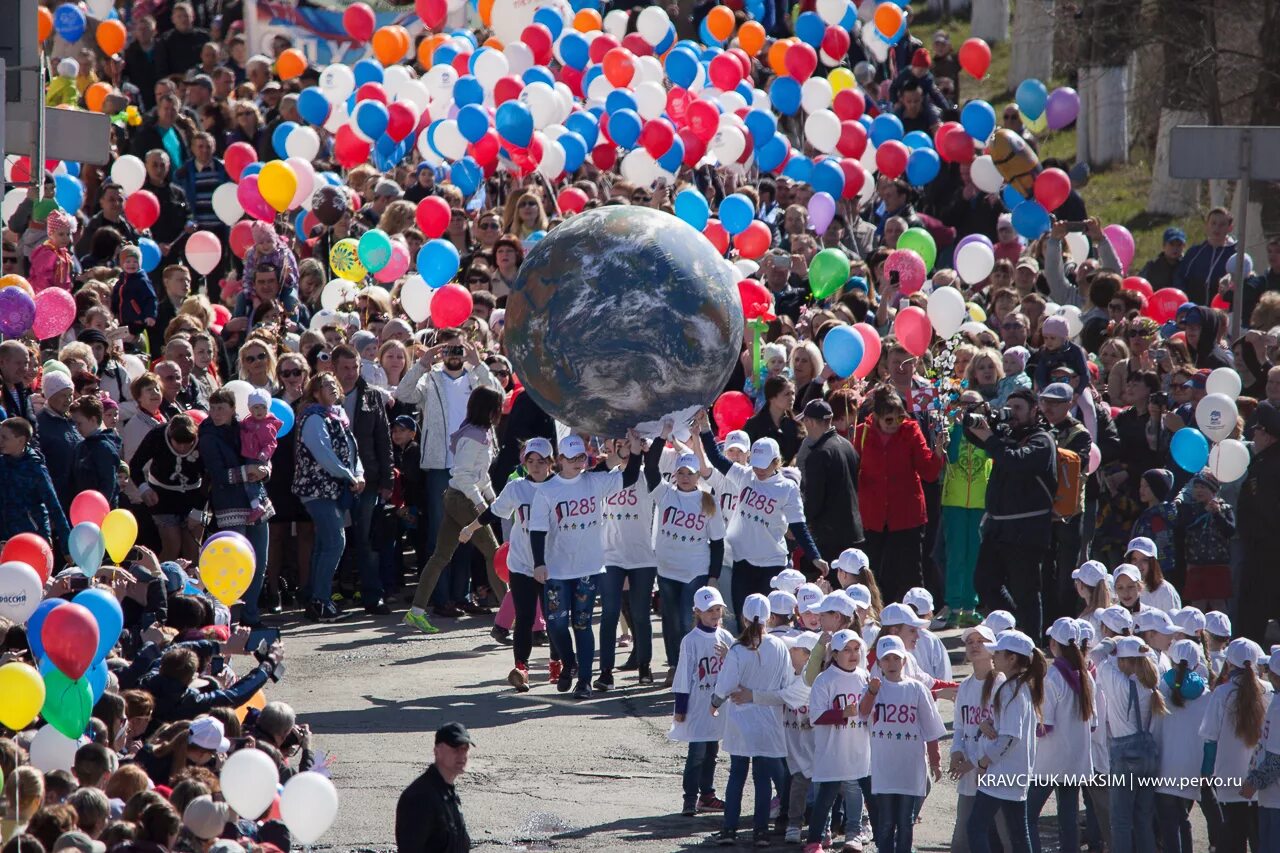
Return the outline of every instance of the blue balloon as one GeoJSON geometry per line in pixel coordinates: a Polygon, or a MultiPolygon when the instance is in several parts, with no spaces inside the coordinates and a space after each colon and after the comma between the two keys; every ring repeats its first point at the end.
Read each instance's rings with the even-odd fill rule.
{"type": "Polygon", "coordinates": [[[902,122],[897,116],[891,113],[883,113],[872,120],[869,136],[873,144],[878,147],[888,141],[899,141],[903,139],[904,129],[902,122]]]}
{"type": "Polygon", "coordinates": [[[141,250],[142,260],[141,266],[144,271],[151,272],[160,264],[162,257],[158,244],[152,239],[147,237],[141,237],[138,242],[139,249],[141,250]]]}
{"type": "Polygon", "coordinates": [[[784,163],[790,150],[790,146],[785,136],[779,132],[775,132],[772,138],[756,149],[755,155],[758,168],[763,171],[772,172],[778,169],[784,163]]]}
{"type": "Polygon", "coordinates": [[[294,225],[296,234],[305,236],[307,232],[305,228],[305,222],[308,211],[304,209],[300,209],[295,217],[295,221],[294,225]]]}
{"type": "Polygon", "coordinates": [[[386,132],[389,116],[386,106],[377,100],[366,100],[358,103],[353,117],[357,127],[366,138],[376,140],[386,132]]]}
{"type": "Polygon", "coordinates": [[[971,100],[961,110],[961,125],[969,136],[981,143],[985,143],[996,128],[996,114],[991,104],[983,100],[971,100]]]}
{"type": "Polygon", "coordinates": [[[465,28],[456,28],[448,34],[452,37],[461,38],[469,42],[473,52],[479,45],[474,33],[465,28]]]}
{"type": "Polygon", "coordinates": [[[485,97],[484,87],[473,75],[464,75],[459,77],[454,86],[453,93],[454,103],[459,107],[471,104],[483,104],[485,97]]]}
{"type": "Polygon", "coordinates": [[[99,659],[90,666],[83,677],[91,689],[92,699],[95,705],[105,692],[108,682],[108,670],[105,659],[99,659]]]}
{"type": "Polygon", "coordinates": [[[533,66],[522,73],[522,80],[526,85],[535,82],[543,82],[550,86],[554,87],[556,81],[554,76],[545,66],[533,66]]]}
{"type": "MultiPolygon", "coordinates": [[[[85,521],[74,526],[67,538],[67,551],[75,564],[85,576],[92,577],[100,568],[105,551],[102,534],[98,525],[85,521]]],[[[144,260],[144,270],[146,265],[144,260]]]]}
{"type": "Polygon", "coordinates": [[[609,135],[618,146],[625,149],[631,149],[635,147],[642,130],[642,121],[638,113],[630,109],[622,109],[610,115],[607,128],[609,135]]]}
{"type": "Polygon", "coordinates": [[[55,199],[58,204],[65,212],[73,214],[83,206],[84,198],[84,189],[83,184],[78,177],[68,174],[55,176],[55,199]]]}
{"type": "Polygon", "coordinates": [[[906,134],[902,141],[910,150],[923,149],[930,149],[934,147],[933,141],[925,131],[915,130],[906,134]]]}
{"type": "Polygon", "coordinates": [[[565,173],[571,173],[575,171],[581,166],[590,151],[582,135],[572,130],[568,130],[557,139],[565,153],[565,173]]]}
{"type": "Polygon", "coordinates": [[[1018,234],[1029,240],[1035,239],[1051,229],[1051,216],[1040,203],[1034,200],[1026,200],[1013,209],[1011,216],[1013,227],[1018,234]]]}
{"type": "Polygon", "coordinates": [[[657,159],[658,164],[668,172],[674,174],[678,173],[682,165],[685,154],[685,146],[681,137],[677,134],[673,139],[671,146],[662,156],[657,159]]]}
{"type": "Polygon", "coordinates": [[[384,80],[384,68],[376,59],[366,58],[355,63],[352,67],[353,74],[357,88],[367,83],[373,82],[381,84],[384,80]]]}
{"type": "Polygon", "coordinates": [[[331,186],[340,187],[345,185],[345,183],[339,175],[331,171],[325,171],[318,174],[331,186]]]}
{"type": "Polygon", "coordinates": [[[1029,120],[1036,121],[1044,112],[1048,96],[1048,91],[1044,83],[1037,79],[1030,78],[1021,82],[1015,93],[1015,100],[1021,113],[1029,120]]]}
{"type": "Polygon", "coordinates": [[[862,337],[851,325],[840,325],[831,329],[823,339],[822,350],[825,361],[835,373],[843,378],[851,376],[861,363],[864,353],[864,343],[862,337]]]}
{"type": "Polygon", "coordinates": [[[579,70],[585,68],[589,62],[589,43],[583,35],[576,31],[565,32],[561,38],[559,44],[560,55],[566,66],[579,70]]]}
{"type": "MultiPolygon", "coordinates": [[[[587,67],[583,74],[581,88],[583,92],[589,91],[593,82],[598,78],[603,76],[603,67],[599,64],[595,64],[587,67]]],[[[604,112],[603,107],[596,107],[592,110],[598,115],[604,112]]]]}
{"type": "Polygon", "coordinates": [[[452,164],[449,168],[449,181],[458,187],[468,197],[475,193],[483,180],[483,171],[472,157],[466,156],[452,164]]]}
{"type": "Polygon", "coordinates": [[[489,127],[488,115],[484,108],[473,102],[462,107],[458,110],[456,122],[460,133],[469,142],[474,143],[483,138],[489,127]]]}
{"type": "Polygon", "coordinates": [[[765,11],[764,0],[747,0],[746,7],[748,13],[753,20],[759,21],[763,19],[765,11]]]}
{"type": "Polygon", "coordinates": [[[863,125],[869,136],[872,125],[873,118],[865,113],[856,120],[863,125]]]}
{"type": "Polygon", "coordinates": [[[749,79],[744,79],[733,89],[744,98],[748,105],[753,104],[755,96],[755,91],[749,79]]]}
{"type": "Polygon", "coordinates": [[[119,639],[123,626],[123,613],[120,605],[114,595],[101,588],[90,588],[82,591],[73,597],[73,603],[83,606],[92,614],[99,630],[99,639],[94,661],[103,661],[119,639]]]}
{"type": "Polygon", "coordinates": [[[567,129],[580,135],[585,144],[588,151],[595,147],[599,136],[598,119],[591,112],[575,112],[564,121],[564,125],[567,129]]]}
{"type": "Polygon", "coordinates": [[[527,147],[531,139],[534,127],[533,118],[528,108],[517,100],[507,100],[496,109],[494,124],[499,135],[504,141],[521,148],[527,147]]]}
{"type": "Polygon", "coordinates": [[[838,163],[832,160],[824,160],[814,165],[809,183],[815,192],[825,192],[836,199],[841,198],[844,188],[845,181],[844,174],[838,163]]]}
{"type": "Polygon", "coordinates": [[[255,161],[245,166],[241,173],[241,178],[242,178],[260,173],[264,165],[261,161],[255,161]]]}
{"type": "Polygon", "coordinates": [[[297,123],[290,121],[282,121],[273,132],[272,137],[272,145],[275,152],[280,159],[287,159],[288,155],[286,145],[289,134],[298,127],[297,123]]]}
{"type": "Polygon", "coordinates": [[[1002,202],[1007,210],[1012,211],[1027,199],[1013,186],[1006,184],[1002,190],[1001,194],[1002,202]]]}
{"type": "Polygon", "coordinates": [[[76,5],[72,3],[65,3],[57,7],[54,13],[54,27],[57,33],[69,42],[76,42],[85,34],[87,21],[85,13],[76,5]]]}
{"type": "Polygon", "coordinates": [[[549,29],[553,40],[558,38],[563,30],[564,26],[564,21],[560,14],[552,8],[543,7],[536,10],[533,19],[534,23],[542,24],[549,29]]]}
{"type": "Polygon", "coordinates": [[[75,177],[79,177],[80,175],[81,167],[79,163],[75,161],[62,161],[68,175],[75,177]]]}
{"type": "Polygon", "coordinates": [[[803,42],[811,46],[816,50],[820,48],[827,26],[826,22],[815,12],[802,12],[797,19],[795,26],[795,34],[803,42]]]}
{"type": "Polygon", "coordinates": [[[932,148],[922,148],[912,151],[909,157],[906,172],[909,183],[915,186],[923,186],[936,178],[940,171],[941,163],[939,156],[932,148]]]}
{"type": "Polygon", "coordinates": [[[654,46],[654,54],[660,56],[666,53],[675,42],[676,36],[676,31],[674,25],[670,23],[667,33],[659,43],[658,45],[654,46]]]}
{"type": "MultiPolygon", "coordinates": [[[[697,54],[693,51],[677,45],[667,56],[665,62],[665,71],[672,83],[683,88],[687,88],[697,79],[699,72],[699,62],[697,54]]],[[[584,78],[584,88],[587,83],[584,78]]]]}
{"type": "Polygon", "coordinates": [[[270,410],[271,414],[281,421],[281,426],[278,432],[278,437],[283,437],[291,431],[295,422],[293,408],[281,398],[272,398],[270,406],[270,410]]]}
{"type": "Polygon", "coordinates": [[[1175,432],[1171,440],[1170,449],[1173,459],[1178,466],[1187,471],[1197,473],[1207,464],[1209,456],[1209,443],[1205,436],[1196,429],[1191,427],[1185,427],[1175,432]]]}
{"type": "Polygon", "coordinates": [[[611,116],[615,113],[621,110],[626,109],[634,111],[638,111],[638,105],[634,97],[626,89],[615,89],[606,96],[605,103],[605,111],[611,116]]]}
{"type": "Polygon", "coordinates": [[[720,204],[718,214],[722,225],[730,235],[736,235],[746,230],[753,221],[755,212],[753,204],[747,196],[735,193],[724,199],[720,204]]]}
{"type": "Polygon", "coordinates": [[[452,65],[453,61],[459,53],[457,46],[450,42],[445,42],[437,47],[432,55],[432,63],[433,67],[441,65],[452,65]]]}
{"type": "Polygon", "coordinates": [[[674,198],[674,209],[676,216],[700,232],[704,230],[710,215],[710,207],[705,197],[697,189],[690,187],[679,192],[674,198]]]}
{"type": "Polygon", "coordinates": [[[442,239],[433,239],[424,244],[418,253],[416,269],[430,287],[438,288],[449,282],[458,272],[460,261],[458,250],[451,241],[442,239]]]}
{"type": "Polygon", "coordinates": [[[786,163],[782,174],[791,179],[806,184],[810,183],[813,170],[813,161],[808,157],[801,154],[794,154],[786,163]]]}
{"type": "Polygon", "coordinates": [[[745,119],[746,127],[750,133],[755,146],[759,147],[772,140],[774,135],[777,131],[777,121],[771,112],[761,109],[749,111],[745,119]]]}
{"type": "Polygon", "coordinates": [[[801,101],[801,84],[793,78],[788,76],[776,77],[768,91],[770,100],[774,108],[779,112],[785,115],[794,115],[799,110],[801,101]]]}
{"type": "Polygon", "coordinates": [[[297,103],[298,113],[309,124],[320,126],[324,124],[330,114],[331,104],[318,87],[309,87],[300,91],[297,103]]]}
{"type": "Polygon", "coordinates": [[[65,599],[57,598],[49,598],[42,601],[27,621],[27,641],[34,659],[39,660],[45,657],[45,652],[41,639],[41,632],[43,623],[49,612],[58,607],[68,603],[65,599]]]}
{"type": "Polygon", "coordinates": [[[857,21],[857,9],[856,5],[851,3],[846,8],[844,15],[838,25],[839,27],[847,32],[852,32],[857,21]]]}

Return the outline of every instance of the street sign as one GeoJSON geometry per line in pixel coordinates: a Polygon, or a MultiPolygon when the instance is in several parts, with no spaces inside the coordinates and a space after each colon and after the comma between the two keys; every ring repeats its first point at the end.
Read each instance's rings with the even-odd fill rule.
{"type": "Polygon", "coordinates": [[[1254,180],[1280,180],[1280,127],[1218,126],[1180,126],[1174,128],[1171,135],[1169,168],[1171,177],[1186,179],[1239,179],[1245,175],[1254,180]]]}
{"type": "Polygon", "coordinates": [[[60,160],[73,161],[91,165],[104,165],[109,162],[110,120],[105,114],[65,109],[47,109],[44,114],[45,122],[45,160],[60,160]]]}

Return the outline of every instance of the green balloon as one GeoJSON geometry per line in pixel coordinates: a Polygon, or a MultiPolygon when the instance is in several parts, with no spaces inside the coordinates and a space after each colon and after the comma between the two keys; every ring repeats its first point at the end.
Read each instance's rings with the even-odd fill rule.
{"type": "Polygon", "coordinates": [[[83,735],[92,713],[93,703],[92,690],[86,678],[72,680],[53,666],[43,676],[46,692],[46,697],[41,713],[45,720],[67,738],[76,739],[83,735]]]}
{"type": "Polygon", "coordinates": [[[33,204],[32,218],[37,221],[42,221],[46,220],[49,214],[58,207],[57,202],[52,199],[43,199],[33,204]]]}
{"type": "Polygon", "coordinates": [[[848,257],[841,250],[828,248],[817,253],[809,265],[809,282],[812,294],[817,299],[824,299],[834,293],[848,281],[851,269],[848,257]]]}
{"type": "Polygon", "coordinates": [[[924,260],[927,270],[932,271],[936,262],[937,252],[936,244],[932,236],[925,228],[913,227],[908,229],[899,237],[896,249],[910,249],[914,251],[924,260]]]}

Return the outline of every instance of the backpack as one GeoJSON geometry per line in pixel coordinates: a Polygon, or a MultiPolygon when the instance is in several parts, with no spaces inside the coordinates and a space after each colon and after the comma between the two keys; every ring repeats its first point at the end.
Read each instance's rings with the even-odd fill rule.
{"type": "MultiPolygon", "coordinates": [[[[1056,476],[1056,488],[1051,493],[1053,499],[1052,510],[1055,518],[1060,520],[1070,518],[1084,511],[1084,478],[1086,474],[1080,455],[1057,444],[1056,449],[1056,457],[1054,465],[1056,476]]],[[[1084,425],[1077,425],[1066,438],[1070,439],[1076,434],[1074,430],[1085,430],[1084,425]]],[[[1050,491],[1047,484],[1043,484],[1047,492],[1050,491]]]]}

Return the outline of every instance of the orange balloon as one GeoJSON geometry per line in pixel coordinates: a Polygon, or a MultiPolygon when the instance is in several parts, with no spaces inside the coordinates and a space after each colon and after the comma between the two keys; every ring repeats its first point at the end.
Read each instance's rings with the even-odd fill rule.
{"type": "Polygon", "coordinates": [[[52,12],[46,6],[38,6],[38,40],[41,42],[48,40],[52,34],[54,25],[52,12]]]}
{"type": "Polygon", "coordinates": [[[876,7],[873,20],[878,31],[885,39],[889,39],[896,35],[903,22],[903,11],[895,2],[882,2],[876,7]]]}
{"type": "Polygon", "coordinates": [[[419,64],[424,68],[431,68],[434,50],[448,39],[446,35],[437,33],[424,38],[419,44],[417,50],[417,56],[419,64]]]}
{"type": "Polygon", "coordinates": [[[503,42],[495,36],[491,36],[486,39],[482,46],[492,48],[502,52],[505,46],[503,42]]]}
{"type": "Polygon", "coordinates": [[[740,28],[738,32],[738,40],[741,47],[749,56],[756,56],[763,47],[766,35],[763,27],[757,21],[747,21],[740,28]]]}
{"type": "Polygon", "coordinates": [[[780,76],[787,76],[789,73],[786,67],[785,60],[785,54],[794,41],[791,39],[782,39],[776,41],[769,49],[767,57],[770,66],[774,73],[780,76]]]}
{"type": "Polygon", "coordinates": [[[483,23],[487,26],[491,26],[491,15],[495,0],[478,0],[477,9],[479,15],[483,23]]]}
{"type": "Polygon", "coordinates": [[[735,22],[733,13],[727,6],[716,6],[711,9],[705,20],[708,31],[715,38],[721,42],[726,41],[732,34],[735,22]]]}
{"type": "Polygon", "coordinates": [[[603,22],[599,13],[592,9],[584,9],[576,12],[573,22],[574,29],[579,32],[588,32],[601,30],[603,26],[603,22]]]}
{"type": "Polygon", "coordinates": [[[400,35],[390,27],[382,27],[373,33],[372,44],[374,53],[378,60],[385,66],[393,65],[404,57],[400,35]]]}
{"type": "Polygon", "coordinates": [[[90,111],[95,112],[101,111],[106,98],[112,91],[110,84],[103,82],[96,82],[87,88],[84,95],[86,105],[90,111]]]}
{"type": "Polygon", "coordinates": [[[397,62],[401,61],[409,52],[412,45],[412,37],[407,28],[401,25],[391,25],[391,29],[395,32],[401,44],[398,57],[397,62]]]}
{"type": "Polygon", "coordinates": [[[11,274],[0,277],[0,290],[12,287],[17,287],[25,292],[29,295],[33,295],[33,290],[30,284],[24,277],[15,274],[11,274]]]}
{"type": "Polygon", "coordinates": [[[123,24],[117,20],[108,20],[100,23],[96,30],[95,37],[98,45],[104,53],[111,55],[123,50],[126,42],[126,30],[123,24]]]}
{"type": "Polygon", "coordinates": [[[277,59],[276,64],[276,71],[281,80],[288,80],[298,77],[305,71],[307,63],[304,54],[296,48],[290,48],[283,51],[277,59]]]}

